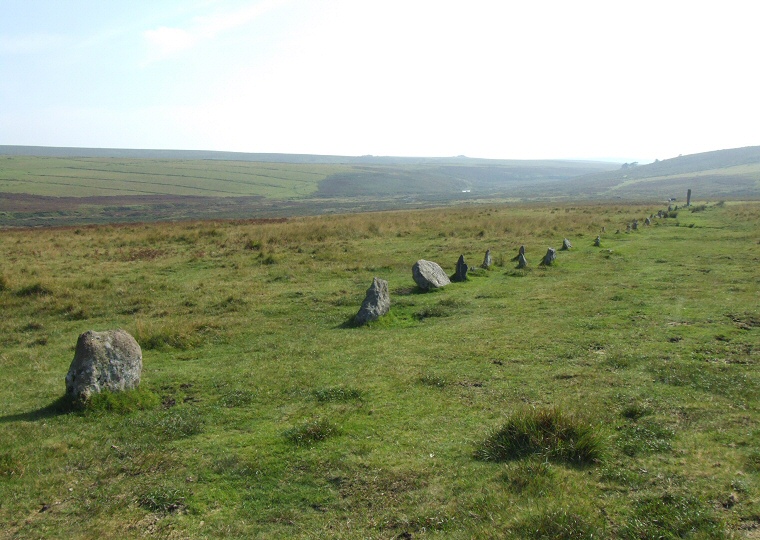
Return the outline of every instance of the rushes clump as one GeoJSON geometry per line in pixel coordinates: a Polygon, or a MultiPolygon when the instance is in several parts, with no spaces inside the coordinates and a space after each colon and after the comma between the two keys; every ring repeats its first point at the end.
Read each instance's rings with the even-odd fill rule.
{"type": "Polygon", "coordinates": [[[591,464],[600,460],[603,453],[602,439],[592,426],[571,415],[565,414],[555,408],[525,410],[513,414],[502,427],[493,432],[481,445],[477,452],[478,457],[486,461],[501,462],[535,456],[546,460],[581,465],[591,464]]]}

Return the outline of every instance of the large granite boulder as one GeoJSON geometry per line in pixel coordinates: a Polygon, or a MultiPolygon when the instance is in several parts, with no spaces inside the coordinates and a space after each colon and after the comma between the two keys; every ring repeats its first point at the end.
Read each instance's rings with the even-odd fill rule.
{"type": "Polygon", "coordinates": [[[423,260],[418,260],[412,267],[413,278],[416,284],[422,289],[428,290],[443,287],[451,283],[449,278],[440,266],[434,262],[423,260]]]}
{"type": "Polygon", "coordinates": [[[101,332],[88,331],[80,335],[77,342],[74,358],[65,379],[67,396],[78,401],[85,401],[93,395],[105,390],[114,392],[138,388],[141,379],[142,361],[141,348],[133,337],[125,331],[120,329],[101,332]]]}
{"type": "Polygon", "coordinates": [[[388,286],[388,281],[375,277],[372,284],[367,291],[366,295],[361,307],[354,320],[357,325],[363,325],[378,319],[389,311],[390,307],[390,298],[388,286]]]}

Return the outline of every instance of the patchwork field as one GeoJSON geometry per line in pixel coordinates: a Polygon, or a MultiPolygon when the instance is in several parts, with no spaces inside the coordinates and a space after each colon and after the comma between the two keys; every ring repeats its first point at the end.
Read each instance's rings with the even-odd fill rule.
{"type": "Polygon", "coordinates": [[[760,364],[759,313],[760,203],[696,203],[628,234],[625,225],[663,209],[661,205],[588,204],[496,205],[253,221],[188,222],[6,230],[0,236],[1,368],[0,419],[0,538],[74,537],[247,538],[625,538],[757,538],[760,530],[760,364]],[[99,397],[80,411],[63,402],[64,380],[80,332],[123,327],[141,343],[145,362],[140,391],[99,397]],[[472,267],[479,265],[490,248],[496,265],[472,272],[470,279],[427,294],[415,288],[411,265],[422,258],[439,262],[450,274],[460,253],[472,267]],[[375,275],[390,281],[392,312],[376,323],[358,329],[350,323],[375,275]],[[549,246],[559,248],[564,237],[574,244],[551,268],[536,266],[549,246]],[[517,271],[511,259],[524,244],[530,267],[517,271]],[[604,226],[600,248],[591,245],[604,226]]]}

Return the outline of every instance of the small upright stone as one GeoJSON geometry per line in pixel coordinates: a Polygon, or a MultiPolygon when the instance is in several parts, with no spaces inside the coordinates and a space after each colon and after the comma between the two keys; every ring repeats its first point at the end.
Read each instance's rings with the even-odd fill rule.
{"type": "Polygon", "coordinates": [[[599,236],[597,236],[594,242],[594,246],[596,247],[600,247],[601,241],[601,237],[599,236]]]}
{"type": "Polygon", "coordinates": [[[136,340],[126,331],[118,329],[103,332],[87,331],[79,336],[76,346],[74,358],[65,379],[67,396],[77,401],[86,401],[93,395],[105,390],[115,392],[135,389],[140,385],[142,365],[142,351],[136,340]]]}
{"type": "Polygon", "coordinates": [[[492,258],[491,254],[490,249],[488,249],[485,254],[483,264],[480,266],[485,269],[489,269],[492,264],[492,258]]]}
{"type": "Polygon", "coordinates": [[[651,225],[651,221],[650,217],[647,217],[645,220],[644,224],[647,226],[651,225]]]}
{"type": "Polygon", "coordinates": [[[527,259],[526,259],[524,254],[520,253],[517,258],[518,263],[516,268],[521,269],[527,267],[527,259]]]}
{"type": "Polygon", "coordinates": [[[626,231],[627,233],[631,231],[631,225],[629,222],[626,227],[626,231]]]}
{"type": "Polygon", "coordinates": [[[452,282],[440,266],[435,262],[423,260],[418,260],[412,267],[413,278],[416,284],[422,289],[426,290],[444,287],[452,282]]]}
{"type": "Polygon", "coordinates": [[[357,325],[363,325],[378,319],[389,311],[390,307],[390,299],[388,285],[388,281],[375,277],[372,284],[367,291],[366,295],[361,307],[354,320],[357,325]]]}
{"type": "Polygon", "coordinates": [[[636,219],[635,218],[632,224],[632,229],[634,230],[638,230],[638,220],[636,219]]]}
{"type": "Polygon", "coordinates": [[[568,250],[572,248],[572,246],[570,242],[566,237],[563,241],[563,244],[561,250],[568,250]]]}
{"type": "Polygon", "coordinates": [[[556,258],[556,249],[549,247],[547,252],[540,264],[542,266],[551,266],[556,258]]]}
{"type": "Polygon", "coordinates": [[[468,267],[465,262],[463,255],[460,255],[456,265],[456,270],[452,280],[456,282],[463,282],[467,280],[468,267]]]}
{"type": "Polygon", "coordinates": [[[524,259],[525,251],[525,246],[523,245],[521,245],[518,252],[518,255],[513,258],[512,261],[518,261],[521,255],[524,259]]]}

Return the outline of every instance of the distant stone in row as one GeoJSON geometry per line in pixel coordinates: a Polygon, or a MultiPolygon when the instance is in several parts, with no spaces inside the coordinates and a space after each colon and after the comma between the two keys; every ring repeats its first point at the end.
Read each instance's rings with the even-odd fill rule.
{"type": "Polygon", "coordinates": [[[525,251],[525,246],[523,245],[521,245],[518,252],[518,255],[513,258],[512,261],[518,261],[521,255],[524,259],[525,251]]]}
{"type": "Polygon", "coordinates": [[[572,246],[570,242],[566,237],[563,241],[563,244],[561,250],[568,250],[572,248],[572,246]]]}
{"type": "Polygon", "coordinates": [[[601,237],[599,236],[597,236],[594,242],[594,246],[596,247],[600,247],[601,241],[601,237]]]}
{"type": "Polygon", "coordinates": [[[467,280],[468,267],[464,259],[463,255],[460,256],[456,264],[456,268],[455,273],[452,279],[456,282],[463,282],[467,280]]]}
{"type": "Polygon", "coordinates": [[[540,264],[542,266],[551,266],[556,258],[556,249],[549,247],[547,252],[540,264]]]}
{"type": "Polygon", "coordinates": [[[482,263],[481,267],[485,269],[489,269],[492,264],[492,258],[491,254],[490,249],[488,249],[485,254],[483,263],[482,263]]]}
{"type": "Polygon", "coordinates": [[[517,268],[520,269],[525,268],[527,265],[527,259],[526,259],[524,254],[520,253],[517,257],[517,263],[518,261],[517,268]]]}

